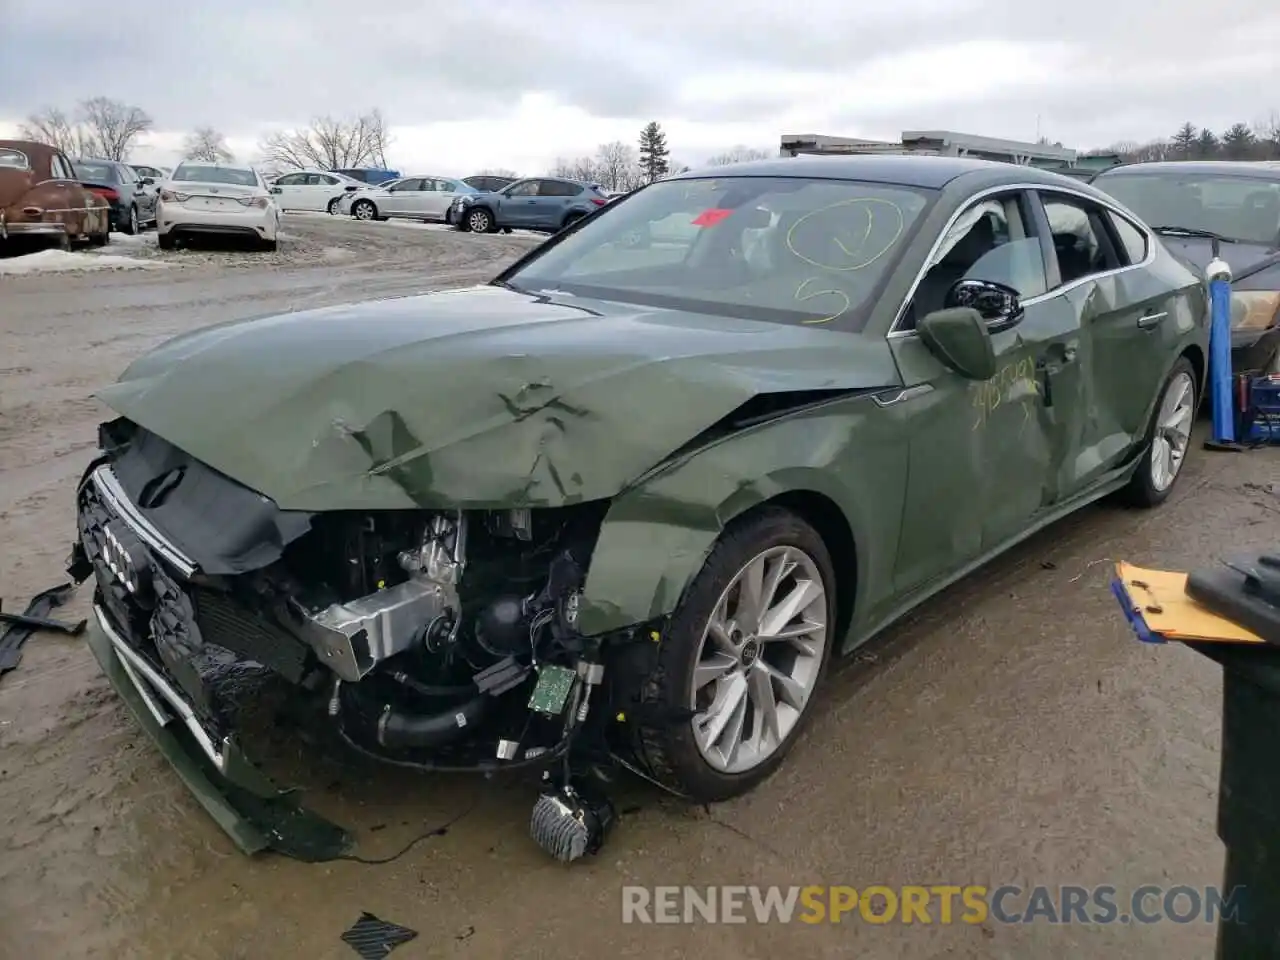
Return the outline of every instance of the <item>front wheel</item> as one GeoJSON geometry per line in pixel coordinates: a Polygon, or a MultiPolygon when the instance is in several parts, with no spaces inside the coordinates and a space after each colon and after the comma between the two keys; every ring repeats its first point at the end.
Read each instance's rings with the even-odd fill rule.
{"type": "Polygon", "coordinates": [[[128,235],[137,235],[139,232],[139,223],[138,214],[136,206],[131,206],[128,212],[127,219],[123,227],[123,232],[128,235]]]}
{"type": "Polygon", "coordinates": [[[1146,437],[1146,449],[1133,476],[1123,491],[1123,498],[1132,505],[1140,507],[1154,507],[1168,498],[1181,471],[1190,448],[1191,433],[1196,411],[1197,388],[1194,368],[1186,357],[1180,357],[1162,388],[1146,437]]]}
{"type": "Polygon", "coordinates": [[[352,213],[355,218],[364,221],[371,221],[377,219],[377,211],[375,206],[372,201],[363,199],[356,202],[353,206],[352,213]]]}
{"type": "Polygon", "coordinates": [[[466,218],[467,228],[474,233],[488,233],[494,231],[495,225],[493,215],[485,208],[474,208],[467,213],[466,218]]]}
{"type": "Polygon", "coordinates": [[[327,213],[332,216],[339,213],[340,198],[332,198],[327,205],[327,213]]]}
{"type": "Polygon", "coordinates": [[[159,233],[157,236],[157,243],[160,250],[172,250],[176,248],[176,237],[171,233],[159,233]]]}
{"type": "Polygon", "coordinates": [[[747,792],[777,769],[801,731],[837,640],[835,580],[828,550],[818,533],[804,520],[784,508],[766,508],[736,521],[722,535],[672,618],[658,648],[656,668],[645,683],[643,699],[674,719],[660,724],[641,723],[636,730],[636,755],[654,778],[696,802],[720,802],[747,792]]]}

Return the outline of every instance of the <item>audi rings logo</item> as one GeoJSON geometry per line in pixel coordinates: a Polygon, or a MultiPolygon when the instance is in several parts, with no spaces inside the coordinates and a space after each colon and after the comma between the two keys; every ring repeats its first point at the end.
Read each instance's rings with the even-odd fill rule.
{"type": "Polygon", "coordinates": [[[150,567],[147,549],[133,532],[122,521],[116,520],[107,524],[103,529],[101,552],[103,561],[115,579],[132,594],[141,594],[150,584],[150,567]]]}

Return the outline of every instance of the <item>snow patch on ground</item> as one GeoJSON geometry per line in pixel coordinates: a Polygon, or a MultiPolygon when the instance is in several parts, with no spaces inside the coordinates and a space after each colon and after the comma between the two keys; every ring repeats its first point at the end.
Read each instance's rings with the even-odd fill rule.
{"type": "Polygon", "coordinates": [[[70,252],[52,249],[7,259],[0,259],[0,275],[23,275],[40,273],[124,269],[155,269],[169,266],[163,262],[103,254],[70,252]]]}

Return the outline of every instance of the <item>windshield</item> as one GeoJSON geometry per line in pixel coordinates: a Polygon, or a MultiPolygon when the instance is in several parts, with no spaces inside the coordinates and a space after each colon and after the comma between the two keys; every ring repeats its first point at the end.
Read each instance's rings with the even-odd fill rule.
{"type": "Polygon", "coordinates": [[[252,170],[247,169],[208,165],[184,165],[178,167],[173,173],[170,179],[174,181],[190,181],[210,183],[220,183],[250,186],[257,186],[257,178],[252,170]]]}
{"type": "Polygon", "coordinates": [[[73,163],[77,176],[82,180],[103,183],[115,183],[118,178],[114,165],[105,162],[77,161],[73,163]]]}
{"type": "Polygon", "coordinates": [[[1230,239],[1273,246],[1280,242],[1280,181],[1232,175],[1170,172],[1166,173],[1107,174],[1096,179],[1094,185],[1107,192],[1136,213],[1151,227],[1180,227],[1211,232],[1230,239]]]}
{"type": "Polygon", "coordinates": [[[557,290],[577,295],[770,321],[833,325],[841,329],[860,329],[883,279],[891,272],[933,192],[879,183],[787,177],[727,177],[660,181],[603,208],[599,214],[503,280],[519,290],[557,290]]]}

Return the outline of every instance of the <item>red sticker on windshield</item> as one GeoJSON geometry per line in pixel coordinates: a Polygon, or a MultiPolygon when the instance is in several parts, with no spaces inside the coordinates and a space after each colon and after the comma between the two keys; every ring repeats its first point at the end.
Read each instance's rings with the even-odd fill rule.
{"type": "Polygon", "coordinates": [[[730,216],[734,211],[730,209],[716,208],[712,208],[706,210],[697,217],[692,220],[692,225],[703,227],[709,227],[718,224],[730,216]]]}

